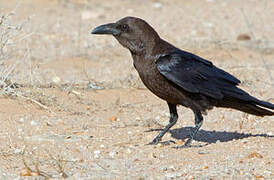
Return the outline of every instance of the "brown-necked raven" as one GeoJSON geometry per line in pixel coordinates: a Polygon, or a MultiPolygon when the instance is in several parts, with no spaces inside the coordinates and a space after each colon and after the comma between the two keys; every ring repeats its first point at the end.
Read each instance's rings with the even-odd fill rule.
{"type": "Polygon", "coordinates": [[[188,147],[202,124],[203,120],[203,114],[214,107],[222,107],[235,109],[258,116],[270,116],[274,115],[274,104],[260,100],[250,95],[238,87],[240,81],[234,76],[215,66],[211,62],[191,53],[182,50],[161,39],[157,32],[146,22],[140,18],[132,17],[126,17],[116,22],[102,25],[93,29],[92,34],[109,34],[114,36],[119,42],[119,43],[130,51],[133,59],[134,65],[142,81],[147,88],[157,96],[166,101],[168,105],[170,113],[170,119],[169,123],[150,144],[157,144],[163,136],[177,121],[178,117],[176,105],[181,105],[189,108],[194,112],[195,118],[195,128],[187,141],[183,147],[188,147]]]}

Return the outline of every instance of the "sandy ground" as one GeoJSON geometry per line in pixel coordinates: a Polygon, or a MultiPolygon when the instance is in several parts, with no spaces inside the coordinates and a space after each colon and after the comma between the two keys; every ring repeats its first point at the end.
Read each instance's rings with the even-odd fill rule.
{"type": "Polygon", "coordinates": [[[257,117],[228,109],[214,109],[205,116],[205,121],[193,144],[203,146],[198,148],[178,149],[172,148],[183,144],[191,131],[194,123],[192,111],[179,106],[179,121],[163,139],[163,141],[173,140],[176,144],[154,146],[146,145],[155,137],[168,121],[169,116],[167,104],[156,97],[144,87],[134,69],[129,52],[118,44],[114,38],[110,37],[90,35],[91,29],[100,24],[114,21],[128,15],[137,16],[147,20],[159,33],[163,38],[183,49],[190,51],[210,60],[216,65],[226,70],[242,80],[241,87],[256,97],[273,102],[274,74],[274,1],[245,0],[241,1],[234,0],[230,1],[212,0],[182,1],[148,0],[150,1],[128,0],[99,1],[91,0],[19,0],[0,1],[0,13],[16,12],[8,21],[15,26],[24,22],[23,28],[18,30],[20,37],[16,37],[10,41],[25,37],[8,48],[6,52],[11,54],[0,61],[0,77],[8,75],[8,79],[19,84],[20,88],[6,90],[0,85],[0,179],[53,179],[57,178],[80,179],[215,179],[274,179],[274,117],[257,117]],[[237,40],[240,36],[246,36],[248,40],[237,40]]]}

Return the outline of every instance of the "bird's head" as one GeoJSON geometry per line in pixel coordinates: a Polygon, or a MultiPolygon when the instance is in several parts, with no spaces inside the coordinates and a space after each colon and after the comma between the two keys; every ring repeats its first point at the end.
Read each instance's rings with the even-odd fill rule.
{"type": "Polygon", "coordinates": [[[127,48],[134,54],[140,54],[153,48],[159,38],[158,34],[157,33],[148,23],[143,20],[139,18],[133,17],[126,17],[121,19],[114,23],[110,23],[102,25],[99,26],[92,30],[91,34],[107,34],[112,35],[118,40],[121,45],[127,48]]]}

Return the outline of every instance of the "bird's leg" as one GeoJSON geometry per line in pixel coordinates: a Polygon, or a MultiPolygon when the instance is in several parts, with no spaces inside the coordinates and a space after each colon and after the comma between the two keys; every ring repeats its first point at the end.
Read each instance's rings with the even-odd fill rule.
{"type": "Polygon", "coordinates": [[[203,121],[203,117],[200,111],[196,111],[198,112],[194,112],[195,116],[195,126],[194,130],[190,135],[190,137],[187,141],[182,147],[189,147],[191,146],[191,142],[192,142],[195,136],[202,125],[203,121]]]}
{"type": "Polygon", "coordinates": [[[178,117],[176,105],[168,103],[170,113],[170,117],[169,124],[165,127],[163,131],[162,131],[154,138],[152,142],[151,142],[148,144],[154,145],[158,144],[161,140],[161,139],[165,134],[172,126],[176,124],[178,117]]]}

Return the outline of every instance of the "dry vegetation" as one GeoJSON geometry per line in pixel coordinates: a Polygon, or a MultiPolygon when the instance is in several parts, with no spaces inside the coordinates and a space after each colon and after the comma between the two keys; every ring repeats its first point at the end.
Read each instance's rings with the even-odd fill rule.
{"type": "MultiPolygon", "coordinates": [[[[32,177],[42,179],[64,178],[75,179],[107,178],[144,179],[154,178],[163,179],[181,178],[188,179],[274,179],[274,136],[273,117],[261,118],[226,109],[214,109],[205,118],[205,122],[194,143],[201,144],[203,148],[196,148],[177,150],[168,145],[150,146],[146,145],[168,121],[168,110],[166,104],[151,94],[141,83],[133,67],[130,55],[113,38],[90,36],[90,30],[96,25],[116,20],[126,15],[140,16],[150,22],[164,38],[182,48],[198,54],[213,61],[216,65],[222,67],[242,80],[241,87],[257,97],[273,102],[274,74],[274,42],[273,1],[225,1],[211,0],[170,2],[161,0],[144,2],[116,0],[110,3],[92,0],[53,0],[21,1],[11,0],[0,3],[0,179],[11,179],[32,177]]],[[[183,143],[192,129],[193,123],[192,113],[187,109],[179,108],[179,123],[165,136],[164,141],[173,140],[178,146],[183,143]]]]}

